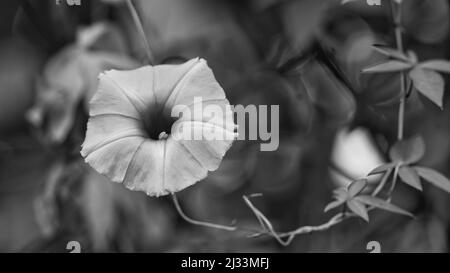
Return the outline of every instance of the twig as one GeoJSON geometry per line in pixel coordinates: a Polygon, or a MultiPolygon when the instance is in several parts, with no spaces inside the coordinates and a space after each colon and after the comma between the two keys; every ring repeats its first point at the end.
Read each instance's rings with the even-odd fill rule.
{"type": "Polygon", "coordinates": [[[132,18],[141,38],[144,45],[148,60],[150,65],[154,65],[155,63],[154,58],[147,38],[142,24],[138,14],[131,0],[126,0],[127,6],[131,14],[132,18]]]}

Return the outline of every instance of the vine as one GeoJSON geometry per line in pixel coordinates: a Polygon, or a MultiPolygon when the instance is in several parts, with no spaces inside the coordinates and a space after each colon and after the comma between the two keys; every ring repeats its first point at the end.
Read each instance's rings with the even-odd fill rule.
{"type": "MultiPolygon", "coordinates": [[[[405,51],[403,43],[402,12],[402,0],[390,0],[390,7],[394,30],[396,48],[391,48],[387,46],[375,45],[374,49],[388,58],[385,62],[363,69],[362,73],[399,73],[400,89],[397,129],[397,140],[392,146],[389,152],[391,162],[378,167],[371,171],[366,178],[353,181],[346,187],[337,189],[333,191],[334,200],[327,205],[324,210],[326,212],[334,209],[341,208],[340,212],[336,214],[323,224],[315,226],[302,226],[287,232],[279,232],[275,230],[270,220],[252,203],[251,199],[262,195],[258,194],[243,197],[244,202],[253,213],[260,224],[261,230],[254,230],[233,225],[229,226],[195,220],[186,215],[183,211],[176,195],[172,193],[172,200],[179,215],[186,221],[194,225],[229,231],[245,231],[249,233],[249,237],[270,236],[283,246],[289,245],[296,236],[316,232],[325,231],[350,218],[359,217],[369,222],[368,212],[377,209],[413,217],[413,215],[391,203],[392,195],[398,180],[401,181],[417,189],[422,191],[421,178],[450,193],[450,182],[445,176],[430,168],[415,165],[423,156],[425,152],[425,145],[423,140],[420,136],[404,139],[405,112],[406,104],[409,94],[415,90],[442,108],[444,82],[441,75],[436,72],[450,73],[450,62],[443,60],[432,60],[419,63],[413,51],[405,51]],[[379,175],[381,173],[381,177],[373,190],[368,189],[368,176],[379,175]],[[384,190],[386,194],[385,198],[380,197],[384,190]]],[[[142,38],[150,64],[154,63],[154,59],[140,20],[131,0],[127,0],[127,4],[139,33],[142,38]]]]}

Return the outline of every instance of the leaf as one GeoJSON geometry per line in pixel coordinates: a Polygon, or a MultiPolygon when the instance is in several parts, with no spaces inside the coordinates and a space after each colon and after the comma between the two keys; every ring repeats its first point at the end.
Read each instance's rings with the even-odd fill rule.
{"type": "Polygon", "coordinates": [[[368,175],[371,175],[383,173],[395,167],[398,163],[394,162],[390,162],[377,167],[371,171],[368,175]]]}
{"type": "Polygon", "coordinates": [[[432,184],[450,193],[450,180],[446,177],[440,173],[430,168],[417,166],[415,169],[417,171],[418,175],[432,184]]]}
{"type": "Polygon", "coordinates": [[[421,191],[422,191],[422,187],[419,175],[417,173],[414,169],[408,166],[401,166],[399,170],[399,175],[402,180],[407,184],[421,191]]]}
{"type": "Polygon", "coordinates": [[[355,197],[355,199],[364,204],[371,206],[388,211],[395,213],[413,217],[413,215],[409,212],[394,205],[382,199],[368,195],[363,195],[355,197]]]}
{"type": "Polygon", "coordinates": [[[26,118],[32,125],[42,130],[44,139],[51,143],[61,143],[65,141],[75,122],[77,108],[82,102],[86,107],[98,87],[98,74],[108,69],[132,69],[138,66],[137,62],[119,50],[125,51],[125,39],[121,39],[120,31],[108,24],[102,23],[97,23],[88,27],[80,29],[77,34],[77,38],[74,44],[68,45],[52,57],[46,64],[41,75],[38,79],[36,89],[36,97],[34,105],[27,111],[26,118]],[[111,37],[106,41],[102,41],[107,37],[111,37]]]}
{"type": "Polygon", "coordinates": [[[388,47],[383,45],[373,45],[373,48],[378,52],[386,56],[397,59],[402,61],[407,62],[409,61],[408,57],[402,52],[397,49],[388,47]]]}
{"type": "Polygon", "coordinates": [[[416,53],[414,51],[410,50],[409,49],[406,53],[408,57],[408,60],[412,63],[416,65],[418,61],[418,57],[416,53]]]}
{"type": "Polygon", "coordinates": [[[363,204],[355,199],[351,199],[353,200],[348,200],[346,203],[348,208],[354,213],[365,220],[365,221],[369,222],[369,218],[367,210],[364,204],[363,204]]]}
{"type": "Polygon", "coordinates": [[[333,191],[334,198],[339,201],[341,201],[343,202],[348,199],[349,195],[347,189],[345,188],[340,188],[333,191]]]}
{"type": "Polygon", "coordinates": [[[445,73],[450,73],[450,61],[444,60],[429,60],[419,64],[418,67],[422,68],[423,69],[428,69],[437,71],[445,73]]]}
{"type": "Polygon", "coordinates": [[[406,164],[410,164],[415,163],[423,157],[425,153],[425,144],[421,136],[416,136],[409,139],[406,139],[396,142],[390,150],[389,154],[392,161],[397,162],[402,162],[406,164]]]}
{"type": "Polygon", "coordinates": [[[419,67],[416,67],[410,71],[409,76],[413,82],[415,88],[423,95],[429,99],[438,106],[442,109],[443,105],[444,84],[444,80],[442,76],[438,73],[434,71],[427,69],[423,69],[419,67]]]}
{"type": "Polygon", "coordinates": [[[328,212],[328,211],[337,207],[338,207],[344,203],[344,201],[342,201],[336,200],[331,202],[325,207],[324,212],[328,212]]]}
{"type": "Polygon", "coordinates": [[[379,73],[396,72],[406,70],[412,67],[412,64],[401,61],[395,60],[389,60],[389,61],[374,65],[363,69],[362,72],[365,73],[379,73]]]}
{"type": "Polygon", "coordinates": [[[360,179],[352,182],[348,187],[348,193],[350,198],[355,196],[358,194],[366,187],[367,183],[367,179],[360,179]]]}

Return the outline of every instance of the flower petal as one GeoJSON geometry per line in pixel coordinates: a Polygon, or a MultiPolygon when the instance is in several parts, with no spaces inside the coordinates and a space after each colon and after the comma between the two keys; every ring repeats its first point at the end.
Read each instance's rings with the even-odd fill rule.
{"type": "Polygon", "coordinates": [[[193,102],[193,98],[200,97],[204,100],[217,99],[225,99],[225,93],[215,78],[211,69],[207,65],[206,61],[200,58],[195,65],[190,70],[177,85],[168,98],[167,104],[172,105],[183,104],[185,105],[193,102]]]}
{"type": "MultiPolygon", "coordinates": [[[[194,58],[184,63],[177,65],[172,64],[162,65],[155,66],[154,75],[155,82],[153,90],[157,100],[157,103],[163,106],[167,106],[168,99],[176,93],[181,90],[181,85],[190,74],[193,69],[200,63],[201,59],[197,58],[194,58]]],[[[184,94],[187,91],[182,90],[184,94]]]]}
{"type": "Polygon", "coordinates": [[[85,161],[98,172],[106,176],[114,182],[122,183],[130,163],[137,149],[144,140],[140,137],[129,137],[127,138],[122,138],[93,151],[85,157],[85,161]]]}
{"type": "Polygon", "coordinates": [[[172,131],[173,138],[177,140],[180,144],[184,146],[189,153],[205,168],[209,171],[213,171],[217,169],[224,155],[231,145],[236,136],[235,133],[229,131],[221,127],[212,124],[194,121],[182,122],[180,121],[174,124],[172,131]],[[202,139],[195,140],[196,135],[197,136],[202,139]]]}
{"type": "Polygon", "coordinates": [[[167,194],[164,190],[164,179],[163,175],[164,171],[165,153],[166,140],[157,141],[149,139],[145,139],[140,145],[140,146],[135,153],[132,160],[129,165],[123,182],[126,187],[132,190],[141,191],[145,192],[149,195],[156,196],[167,194]]]}
{"type": "MultiPolygon", "coordinates": [[[[170,65],[146,66],[133,70],[126,71],[112,70],[106,72],[100,76],[100,80],[108,83],[107,91],[112,88],[122,92],[121,98],[124,103],[127,101],[133,105],[140,114],[144,117],[150,109],[155,110],[159,110],[159,108],[164,108],[164,104],[175,90],[177,85],[183,80],[187,73],[193,69],[199,62],[197,57],[181,65],[170,65]]],[[[106,92],[101,92],[98,97],[98,100],[103,100],[106,96],[112,96],[106,92]]]]}
{"type": "MultiPolygon", "coordinates": [[[[204,60],[196,58],[180,65],[170,65],[148,66],[129,71],[111,70],[101,75],[99,89],[91,102],[90,120],[81,153],[92,167],[116,182],[123,182],[125,186],[132,190],[145,191],[148,195],[159,196],[182,190],[204,178],[208,172],[217,169],[223,157],[236,137],[233,115],[224,91],[216,81],[212,72],[204,60]],[[154,122],[171,118],[173,108],[180,105],[186,110],[181,117],[176,117],[169,136],[160,140],[151,139],[147,133],[154,122]],[[200,138],[190,138],[190,133],[200,138]],[[199,104],[205,106],[199,108],[199,104]]],[[[166,132],[159,132],[160,128],[156,125],[157,132],[164,136],[166,132]]]]}
{"type": "Polygon", "coordinates": [[[190,153],[186,149],[180,142],[176,141],[172,138],[168,138],[167,143],[165,157],[165,169],[163,185],[163,190],[167,192],[176,192],[196,183],[207,176],[207,169],[203,167],[199,161],[190,153]]]}
{"type": "MultiPolygon", "coordinates": [[[[145,66],[134,70],[125,71],[111,70],[105,72],[104,74],[100,76],[100,80],[106,81],[115,86],[116,91],[122,92],[123,103],[131,103],[139,114],[143,117],[148,109],[155,105],[154,95],[151,88],[153,85],[153,67],[149,66],[145,66]]],[[[103,99],[102,95],[99,99],[103,99]]]]}
{"type": "Polygon", "coordinates": [[[123,88],[119,87],[118,84],[113,81],[110,75],[111,72],[107,72],[99,75],[99,85],[98,90],[93,97],[90,102],[90,115],[93,116],[109,114],[114,114],[121,115],[137,119],[141,119],[141,114],[132,101],[127,92],[123,90],[123,88]]]}
{"type": "Polygon", "coordinates": [[[141,128],[140,121],[131,118],[114,115],[103,115],[99,116],[91,117],[88,122],[86,136],[84,143],[82,145],[81,153],[84,158],[94,151],[108,144],[123,138],[135,136],[143,138],[147,136],[141,128]]]}

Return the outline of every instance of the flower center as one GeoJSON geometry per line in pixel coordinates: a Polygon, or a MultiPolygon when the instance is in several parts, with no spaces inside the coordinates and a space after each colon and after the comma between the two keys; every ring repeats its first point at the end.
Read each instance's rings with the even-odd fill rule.
{"type": "Polygon", "coordinates": [[[156,113],[151,113],[150,118],[149,117],[148,122],[144,122],[144,129],[150,139],[156,140],[167,139],[171,132],[171,128],[176,119],[171,117],[166,117],[162,112],[158,112],[156,113]]]}

